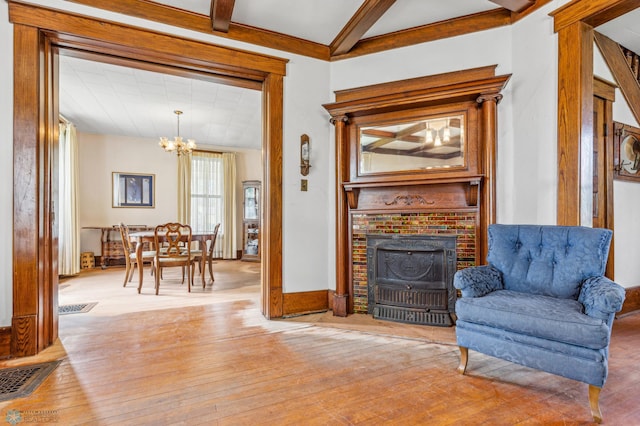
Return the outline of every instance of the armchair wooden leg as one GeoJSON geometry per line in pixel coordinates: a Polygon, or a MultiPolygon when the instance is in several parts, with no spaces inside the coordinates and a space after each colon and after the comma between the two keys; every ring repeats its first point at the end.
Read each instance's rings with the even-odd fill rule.
{"type": "Polygon", "coordinates": [[[593,385],[589,385],[589,400],[591,412],[595,423],[601,424],[602,420],[601,412],[599,406],[599,397],[601,388],[593,385]]]}
{"type": "Polygon", "coordinates": [[[465,374],[466,369],[468,361],[468,348],[460,346],[459,345],[460,355],[460,363],[457,369],[457,371],[461,374],[465,374]]]}

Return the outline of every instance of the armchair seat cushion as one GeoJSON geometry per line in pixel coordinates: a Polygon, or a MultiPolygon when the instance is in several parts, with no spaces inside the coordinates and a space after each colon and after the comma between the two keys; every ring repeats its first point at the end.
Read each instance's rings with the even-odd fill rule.
{"type": "Polygon", "coordinates": [[[609,344],[609,327],[603,320],[589,316],[583,313],[583,307],[581,303],[572,299],[564,299],[541,295],[523,293],[510,290],[499,290],[482,297],[457,299],[456,312],[458,319],[466,322],[478,324],[525,335],[593,349],[603,349],[609,344]]]}

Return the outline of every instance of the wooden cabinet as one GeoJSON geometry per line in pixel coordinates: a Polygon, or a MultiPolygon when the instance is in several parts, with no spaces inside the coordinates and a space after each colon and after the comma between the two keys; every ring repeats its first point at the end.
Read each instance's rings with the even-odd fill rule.
{"type": "MultiPolygon", "coordinates": [[[[125,257],[124,248],[120,236],[120,232],[119,225],[114,225],[107,227],[92,226],[90,227],[83,227],[83,229],[101,230],[100,240],[101,244],[100,263],[101,268],[104,269],[113,265],[125,265],[125,257]]],[[[144,225],[128,225],[129,231],[132,232],[153,230],[155,228],[144,225]]]]}
{"type": "Polygon", "coordinates": [[[261,212],[260,208],[261,198],[261,181],[243,181],[243,237],[242,260],[249,261],[260,261],[260,220],[261,212]]]}

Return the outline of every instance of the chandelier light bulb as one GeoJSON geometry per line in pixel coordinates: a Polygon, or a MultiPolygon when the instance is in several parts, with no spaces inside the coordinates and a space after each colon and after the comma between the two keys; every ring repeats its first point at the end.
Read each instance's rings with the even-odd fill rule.
{"type": "Polygon", "coordinates": [[[431,129],[427,127],[425,137],[425,142],[430,144],[433,143],[433,134],[431,129]]]}
{"type": "Polygon", "coordinates": [[[447,143],[450,141],[450,129],[448,125],[443,129],[443,140],[446,144],[447,143]]]}

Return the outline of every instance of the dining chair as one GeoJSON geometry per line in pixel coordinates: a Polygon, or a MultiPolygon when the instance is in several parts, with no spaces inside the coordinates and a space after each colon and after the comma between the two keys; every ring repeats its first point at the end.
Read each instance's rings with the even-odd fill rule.
{"type": "MultiPolygon", "coordinates": [[[[128,226],[121,222],[119,225],[120,234],[123,246],[123,250],[125,259],[125,275],[123,287],[126,287],[127,282],[131,282],[134,272],[136,266],[140,267],[142,266],[137,265],[136,246],[131,242],[129,232],[128,226]]],[[[143,250],[142,255],[142,259],[143,263],[147,262],[153,264],[155,255],[155,251],[151,250],[143,250]]],[[[153,266],[151,269],[151,273],[153,276],[153,266]]]]}
{"type": "MultiPolygon", "coordinates": [[[[189,225],[173,222],[156,226],[154,232],[154,241],[155,247],[162,247],[162,250],[156,250],[154,259],[155,275],[155,290],[157,295],[159,291],[162,269],[168,267],[182,267],[183,275],[182,281],[184,284],[184,271],[187,270],[187,283],[191,284],[192,262],[193,258],[191,251],[192,230],[189,225]]],[[[191,285],[187,285],[189,293],[191,290],[191,285]]]]}
{"type": "MultiPolygon", "coordinates": [[[[193,258],[191,278],[191,283],[193,286],[193,282],[195,273],[195,265],[198,264],[199,272],[204,275],[207,265],[205,261],[209,259],[209,272],[212,282],[214,281],[214,277],[211,262],[216,241],[220,225],[220,223],[217,223],[213,231],[207,239],[203,239],[200,243],[200,245],[197,250],[192,250],[191,253],[193,258]],[[207,256],[204,256],[204,250],[206,250],[207,256]]],[[[203,279],[203,289],[206,285],[203,279]]]]}

